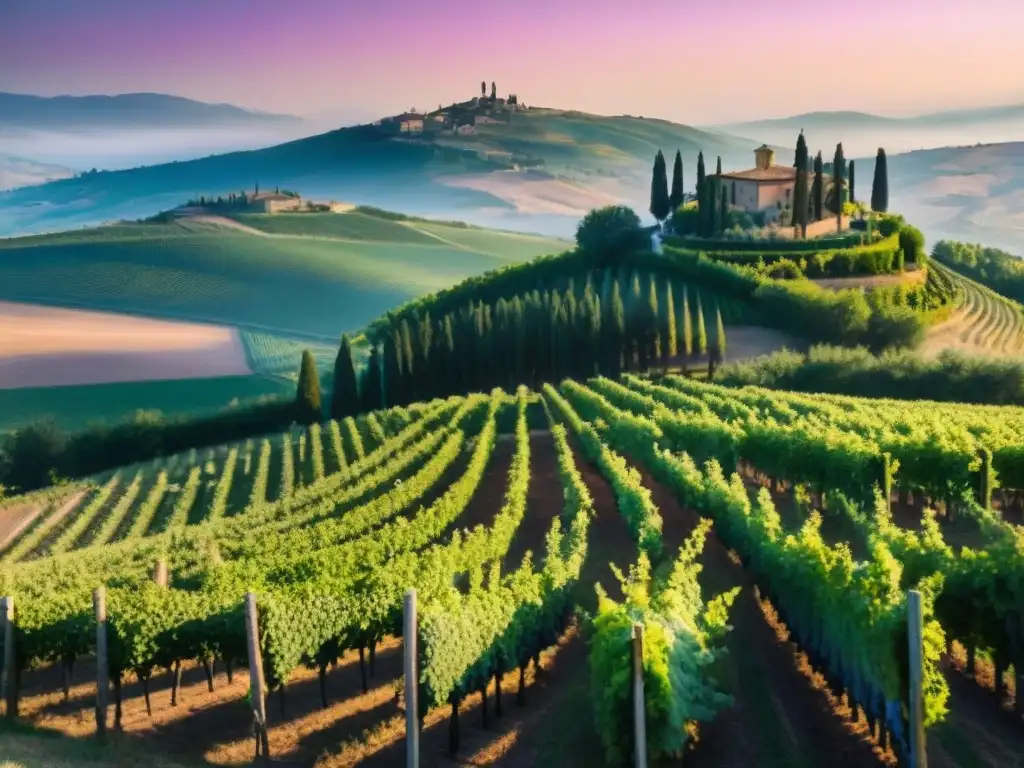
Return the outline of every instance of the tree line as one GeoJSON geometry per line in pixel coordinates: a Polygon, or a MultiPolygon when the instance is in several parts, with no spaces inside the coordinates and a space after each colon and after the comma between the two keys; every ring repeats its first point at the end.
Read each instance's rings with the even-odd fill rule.
{"type": "MultiPolygon", "coordinates": [[[[807,227],[810,222],[822,221],[828,215],[836,216],[838,230],[841,225],[845,188],[850,202],[856,201],[854,160],[847,162],[841,142],[837,144],[831,163],[824,162],[821,151],[811,160],[805,137],[801,130],[797,141],[794,164],[796,179],[792,202],[792,225],[800,228],[802,237],[806,238],[807,227]]],[[[734,189],[728,187],[722,171],[722,159],[718,156],[715,174],[709,175],[706,171],[703,151],[698,153],[696,173],[696,235],[709,238],[721,236],[729,227],[730,212],[736,204],[734,189]]],[[[659,148],[655,156],[652,174],[649,210],[661,227],[666,220],[679,214],[685,198],[682,155],[676,150],[670,190],[665,157],[659,148]]],[[[871,209],[881,213],[888,212],[888,177],[886,151],[879,147],[876,159],[871,197],[871,209]]]]}
{"type": "MultiPolygon", "coordinates": [[[[720,307],[689,287],[635,272],[628,276],[604,269],[598,284],[593,273],[579,286],[571,277],[565,289],[529,291],[492,302],[471,301],[459,310],[432,317],[428,312],[398,319],[380,334],[380,342],[372,346],[366,370],[357,376],[351,338],[343,336],[336,361],[330,415],[337,419],[367,410],[498,387],[513,389],[521,383],[536,388],[545,382],[599,375],[615,376],[624,370],[664,369],[680,357],[691,360],[707,355],[710,376],[725,357],[726,336],[720,307]]],[[[309,400],[316,376],[300,376],[298,401],[309,400]]]]}

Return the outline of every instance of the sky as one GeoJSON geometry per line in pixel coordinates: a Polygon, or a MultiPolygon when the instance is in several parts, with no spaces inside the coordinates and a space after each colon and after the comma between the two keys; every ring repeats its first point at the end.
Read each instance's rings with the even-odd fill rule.
{"type": "Polygon", "coordinates": [[[642,115],[701,125],[790,115],[815,110],[860,110],[895,116],[984,105],[1024,103],[1024,78],[1019,37],[1024,21],[1023,0],[859,0],[854,4],[816,0],[461,0],[297,0],[0,0],[0,91],[45,95],[154,92],[308,117],[342,114],[378,116],[413,108],[429,109],[477,94],[481,80],[496,81],[500,95],[515,93],[527,104],[610,114],[642,115]]]}

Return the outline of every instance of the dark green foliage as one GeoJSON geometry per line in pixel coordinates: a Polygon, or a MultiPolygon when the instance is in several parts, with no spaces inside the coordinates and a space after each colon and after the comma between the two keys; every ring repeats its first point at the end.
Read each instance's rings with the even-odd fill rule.
{"type": "Polygon", "coordinates": [[[702,150],[698,154],[696,185],[697,190],[701,189],[704,183],[706,175],[704,158],[702,150]]]}
{"type": "Polygon", "coordinates": [[[811,192],[812,200],[813,217],[815,221],[819,221],[823,218],[824,210],[825,189],[823,175],[823,164],[821,152],[819,151],[816,156],[814,162],[814,178],[811,192]]]}
{"type": "Polygon", "coordinates": [[[855,160],[850,160],[848,165],[849,173],[848,185],[849,193],[849,200],[851,203],[856,202],[855,191],[855,160]]]}
{"type": "Polygon", "coordinates": [[[727,348],[726,341],[726,335],[720,307],[716,306],[715,312],[716,316],[716,325],[714,341],[714,346],[719,356],[720,360],[724,360],[727,348]]]}
{"type": "Polygon", "coordinates": [[[717,156],[716,176],[721,177],[722,173],[722,163],[721,156],[717,156]]]}
{"type": "Polygon", "coordinates": [[[361,411],[377,410],[383,408],[383,385],[382,362],[380,350],[375,344],[371,350],[366,369],[363,376],[360,388],[361,402],[361,411]]]}
{"type": "MultiPolygon", "coordinates": [[[[727,196],[722,189],[720,192],[720,210],[717,225],[717,232],[720,233],[726,229],[728,221],[728,203],[727,196]]],[[[721,183],[719,183],[719,187],[721,188],[721,183]]]]}
{"type": "Polygon", "coordinates": [[[923,234],[916,228],[910,225],[904,225],[899,229],[898,234],[900,248],[902,249],[905,261],[909,263],[918,263],[922,261],[925,254],[925,240],[923,234]]]}
{"type": "Polygon", "coordinates": [[[884,148],[879,148],[876,158],[872,188],[871,197],[871,209],[877,212],[887,212],[889,200],[888,185],[887,160],[884,148]]]}
{"type": "Polygon", "coordinates": [[[314,358],[309,350],[303,350],[296,392],[295,411],[295,420],[297,424],[308,425],[322,420],[321,401],[319,378],[314,358]]]}
{"type": "Polygon", "coordinates": [[[671,211],[668,184],[666,163],[663,152],[659,149],[655,157],[652,175],[650,203],[650,212],[659,223],[664,221],[671,211]]]}
{"type": "Polygon", "coordinates": [[[359,413],[360,409],[360,400],[350,338],[346,333],[342,337],[334,368],[333,388],[331,400],[331,418],[337,420],[359,413]]]}
{"type": "Polygon", "coordinates": [[[793,200],[793,224],[800,227],[802,236],[806,237],[806,230],[809,214],[809,203],[810,193],[807,170],[808,158],[808,150],[805,138],[801,130],[797,144],[794,165],[797,171],[793,200]]]}
{"type": "Polygon", "coordinates": [[[576,241],[579,248],[586,253],[601,256],[607,256],[630,251],[642,247],[646,244],[639,217],[631,208],[623,206],[610,206],[590,211],[582,220],[576,230],[576,241]]]}
{"type": "Polygon", "coordinates": [[[841,231],[841,217],[844,197],[843,192],[845,185],[845,170],[846,162],[841,141],[837,145],[832,165],[832,174],[833,206],[830,210],[837,215],[837,229],[841,231]]]}
{"type": "Polygon", "coordinates": [[[611,298],[602,325],[605,341],[604,347],[608,356],[605,362],[605,369],[612,375],[616,375],[621,371],[623,350],[626,340],[626,328],[625,311],[618,280],[613,281],[611,298]]]}
{"type": "Polygon", "coordinates": [[[992,465],[992,453],[987,449],[984,448],[979,451],[979,457],[981,465],[979,469],[978,490],[978,502],[981,507],[987,510],[991,510],[991,504],[994,476],[992,465]]]}
{"type": "Polygon", "coordinates": [[[670,210],[674,213],[683,202],[684,194],[683,164],[680,151],[677,150],[674,161],[671,191],[669,197],[670,210]]]}
{"type": "Polygon", "coordinates": [[[924,360],[914,351],[892,351],[876,356],[864,347],[851,349],[817,344],[807,354],[785,351],[747,363],[734,363],[721,370],[720,383],[738,386],[758,386],[775,389],[869,397],[914,400],[919,399],[977,404],[1024,405],[1024,364],[1016,360],[990,359],[947,351],[934,360],[924,360]]]}

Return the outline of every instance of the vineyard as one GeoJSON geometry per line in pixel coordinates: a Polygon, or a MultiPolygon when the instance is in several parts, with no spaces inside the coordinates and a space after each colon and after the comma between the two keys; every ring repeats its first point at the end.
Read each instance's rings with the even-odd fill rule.
{"type": "Polygon", "coordinates": [[[956,291],[958,308],[956,314],[946,323],[934,329],[926,346],[934,348],[957,347],[979,350],[994,354],[1020,355],[1024,348],[1024,314],[1019,304],[933,260],[928,269],[950,283],[956,291]]]}
{"type": "Polygon", "coordinates": [[[654,379],[630,375],[436,400],[133,465],[9,502],[22,521],[0,541],[0,594],[14,597],[11,691],[21,718],[77,736],[95,732],[97,638],[93,589],[106,584],[103,657],[110,672],[112,725],[171,751],[220,763],[245,761],[254,755],[252,699],[242,667],[249,665],[244,594],[253,592],[259,621],[255,641],[272,706],[254,729],[273,758],[304,765],[396,765],[404,761],[402,673],[403,593],[417,592],[418,697],[424,764],[435,765],[450,753],[477,765],[622,765],[633,756],[630,638],[635,624],[642,627],[647,748],[653,762],[681,755],[692,765],[909,765],[907,591],[922,595],[923,716],[933,766],[1015,765],[1020,753],[1024,643],[1020,529],[1024,508],[1023,411],[1017,408],[860,399],[719,386],[672,375],[654,379]]]}

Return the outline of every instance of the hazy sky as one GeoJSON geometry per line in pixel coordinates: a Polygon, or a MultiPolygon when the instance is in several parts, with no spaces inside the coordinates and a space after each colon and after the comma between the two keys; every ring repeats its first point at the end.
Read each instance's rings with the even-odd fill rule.
{"type": "Polygon", "coordinates": [[[1024,26],[1024,0],[859,0],[854,4],[811,0],[385,0],[0,0],[0,90],[48,95],[152,91],[305,116],[344,112],[387,114],[412,107],[423,109],[474,95],[482,79],[495,80],[502,95],[513,92],[530,105],[655,116],[692,124],[788,115],[813,110],[854,109],[897,115],[968,106],[1024,102],[1024,68],[1019,37],[1024,26]]]}

